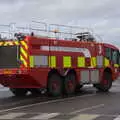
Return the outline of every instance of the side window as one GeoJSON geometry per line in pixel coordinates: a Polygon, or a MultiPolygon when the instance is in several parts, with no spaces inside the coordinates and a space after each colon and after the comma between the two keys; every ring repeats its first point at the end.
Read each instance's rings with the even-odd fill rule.
{"type": "Polygon", "coordinates": [[[113,63],[117,64],[118,62],[118,51],[116,50],[112,50],[112,59],[113,63]]]}
{"type": "Polygon", "coordinates": [[[120,66],[120,52],[118,50],[118,63],[120,66]]]}
{"type": "Polygon", "coordinates": [[[109,48],[105,48],[105,55],[110,61],[111,59],[111,55],[112,57],[111,53],[111,49],[109,48]]]}

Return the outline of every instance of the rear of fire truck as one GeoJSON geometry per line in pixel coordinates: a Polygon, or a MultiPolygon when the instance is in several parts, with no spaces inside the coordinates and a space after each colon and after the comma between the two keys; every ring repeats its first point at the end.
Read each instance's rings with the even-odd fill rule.
{"type": "Polygon", "coordinates": [[[28,90],[34,93],[39,92],[41,91],[37,89],[32,89],[35,88],[39,88],[41,87],[36,80],[35,82],[34,78],[29,74],[34,74],[34,72],[31,72],[30,69],[29,49],[29,44],[28,46],[29,40],[29,35],[33,36],[34,34],[35,33],[29,31],[31,30],[36,31],[36,32],[41,30],[40,28],[36,28],[36,26],[42,26],[42,30],[47,31],[46,30],[46,24],[44,23],[37,23],[33,21],[30,26],[32,27],[28,28],[24,27],[26,26],[18,26],[13,23],[11,23],[7,25],[0,25],[0,84],[5,87],[8,87],[12,93],[16,96],[25,96],[28,91],[28,90]],[[33,28],[32,26],[33,24],[33,28]],[[39,24],[41,25],[38,25],[39,24]]]}
{"type": "Polygon", "coordinates": [[[16,40],[14,39],[8,40],[10,39],[1,38],[0,43],[0,84],[1,84],[5,87],[9,87],[12,92],[16,95],[22,95],[26,93],[27,91],[25,89],[19,89],[19,87],[23,86],[23,88],[26,83],[26,81],[24,84],[24,80],[28,75],[28,58],[27,49],[28,49],[26,37],[24,35],[15,33],[16,40]]]}

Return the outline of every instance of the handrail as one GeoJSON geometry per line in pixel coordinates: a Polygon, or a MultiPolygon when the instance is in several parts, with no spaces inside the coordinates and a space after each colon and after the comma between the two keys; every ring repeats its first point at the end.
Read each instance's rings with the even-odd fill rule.
{"type": "Polygon", "coordinates": [[[36,21],[32,21],[31,24],[27,25],[26,27],[22,26],[18,26],[17,24],[13,23],[11,23],[7,25],[3,24],[4,25],[0,24],[0,33],[1,37],[5,35],[6,34],[7,39],[11,38],[12,36],[13,40],[15,36],[13,35],[16,33],[24,33],[25,35],[29,35],[33,32],[35,36],[39,36],[37,37],[43,36],[51,38],[61,39],[68,40],[68,39],[71,40],[76,39],[76,35],[79,34],[79,35],[82,34],[85,36],[86,31],[88,34],[87,36],[91,35],[92,36],[96,39],[97,37],[99,41],[100,40],[101,43],[102,41],[99,35],[94,34],[93,30],[89,28],[84,28],[77,26],[60,25],[58,24],[50,24],[48,25],[47,23],[43,22],[36,21]]]}

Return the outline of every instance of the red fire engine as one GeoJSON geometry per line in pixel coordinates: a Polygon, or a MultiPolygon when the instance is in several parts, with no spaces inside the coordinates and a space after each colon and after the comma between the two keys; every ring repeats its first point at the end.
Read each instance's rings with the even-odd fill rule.
{"type": "MultiPolygon", "coordinates": [[[[65,37],[61,38],[57,35],[66,34],[60,31],[64,29],[58,29],[58,25],[57,28],[53,30],[49,29],[49,33],[55,34],[55,38],[47,36],[39,36],[34,33],[36,32],[31,32],[31,34],[25,35],[27,34],[17,33],[14,36],[18,39],[6,40],[1,37],[0,46],[0,84],[6,87],[9,87],[12,92],[17,96],[26,95],[27,91],[36,92],[40,89],[46,89],[49,94],[53,96],[58,96],[62,94],[66,94],[68,95],[73,94],[79,88],[86,84],[91,84],[99,90],[106,92],[111,88],[113,81],[117,79],[119,75],[120,57],[120,53],[118,48],[112,45],[101,42],[97,42],[90,32],[80,32],[78,33],[66,32],[67,36],[70,33],[69,39],[65,37]]],[[[36,29],[31,29],[32,31],[36,29]]]]}

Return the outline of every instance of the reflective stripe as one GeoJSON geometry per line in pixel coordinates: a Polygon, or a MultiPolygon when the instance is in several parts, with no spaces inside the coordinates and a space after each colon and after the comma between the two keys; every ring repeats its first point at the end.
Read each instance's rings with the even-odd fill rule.
{"type": "Polygon", "coordinates": [[[20,41],[20,56],[21,56],[20,58],[23,62],[24,63],[20,66],[28,67],[29,58],[28,55],[28,47],[26,42],[24,41],[20,41]]]}
{"type": "Polygon", "coordinates": [[[78,57],[78,67],[85,67],[85,58],[83,57],[78,57]]]}
{"type": "Polygon", "coordinates": [[[67,52],[74,52],[83,53],[85,57],[91,57],[91,54],[89,49],[85,48],[69,47],[65,47],[53,46],[41,46],[40,48],[41,50],[45,50],[50,51],[48,50],[53,51],[67,52]]]}
{"type": "Polygon", "coordinates": [[[110,61],[106,58],[104,58],[104,65],[105,67],[109,67],[110,65],[110,61]]]}
{"type": "Polygon", "coordinates": [[[10,45],[14,45],[12,41],[8,41],[10,42],[6,42],[5,41],[4,46],[10,45]]]}
{"type": "Polygon", "coordinates": [[[30,67],[34,67],[34,57],[32,56],[30,56],[30,67]]]}
{"type": "Polygon", "coordinates": [[[49,67],[56,67],[56,56],[49,56],[49,67]]]}
{"type": "Polygon", "coordinates": [[[10,46],[15,45],[19,45],[19,42],[17,41],[3,41],[5,42],[0,42],[0,46],[10,46]]]}
{"type": "Polygon", "coordinates": [[[119,67],[119,65],[118,64],[114,64],[114,67],[119,67]]]}
{"type": "Polygon", "coordinates": [[[23,56],[20,55],[20,59],[23,63],[25,67],[27,67],[27,63],[25,59],[24,60],[23,56]]]}
{"type": "Polygon", "coordinates": [[[25,41],[21,41],[21,43],[27,50],[28,48],[28,47],[25,41]]]}
{"type": "Polygon", "coordinates": [[[28,57],[27,53],[21,46],[20,50],[21,52],[25,57],[26,59],[28,57]]]}
{"type": "Polygon", "coordinates": [[[47,67],[48,65],[48,56],[41,55],[39,56],[34,56],[34,65],[38,67],[42,66],[47,67]]]}
{"type": "Polygon", "coordinates": [[[63,59],[63,67],[71,67],[71,57],[69,56],[64,56],[63,59]]]}
{"type": "Polygon", "coordinates": [[[96,63],[97,65],[96,61],[96,57],[91,57],[91,65],[92,67],[96,67],[96,63]]]}
{"type": "Polygon", "coordinates": [[[0,42],[0,46],[4,45],[3,44],[3,42],[0,42]]]}
{"type": "Polygon", "coordinates": [[[19,45],[19,42],[17,41],[13,42],[16,44],[14,45],[19,45]]]}

